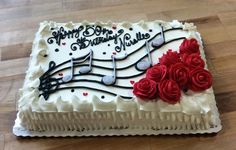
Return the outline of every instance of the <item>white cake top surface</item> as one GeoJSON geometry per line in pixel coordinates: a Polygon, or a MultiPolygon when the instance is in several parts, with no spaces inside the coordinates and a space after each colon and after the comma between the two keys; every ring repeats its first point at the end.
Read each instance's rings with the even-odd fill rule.
{"type": "Polygon", "coordinates": [[[53,112],[57,111],[61,112],[76,111],[110,111],[114,110],[121,111],[131,111],[138,108],[145,111],[178,112],[183,112],[189,114],[207,113],[210,109],[207,99],[214,99],[212,88],[201,93],[195,93],[190,96],[182,94],[180,103],[175,104],[171,104],[158,100],[155,104],[152,102],[143,102],[133,94],[133,84],[145,76],[145,70],[140,69],[140,65],[145,67],[145,63],[139,63],[144,61],[150,62],[154,65],[158,63],[158,59],[170,49],[177,52],[180,45],[185,38],[194,38],[198,40],[200,47],[201,56],[205,60],[204,54],[200,37],[196,31],[196,27],[192,24],[187,23],[183,24],[177,21],[167,22],[156,20],[158,21],[147,22],[141,21],[137,23],[121,22],[123,23],[114,23],[110,22],[106,23],[99,22],[91,23],[86,22],[78,23],[58,23],[45,21],[41,23],[33,44],[29,68],[27,72],[24,85],[21,91],[21,98],[19,102],[19,109],[27,109],[30,107],[33,111],[42,112],[53,112]],[[152,46],[153,42],[158,44],[161,40],[164,33],[164,43],[161,43],[160,47],[156,48],[152,46]],[[150,59],[148,54],[147,47],[149,47],[150,53],[150,59]]]}

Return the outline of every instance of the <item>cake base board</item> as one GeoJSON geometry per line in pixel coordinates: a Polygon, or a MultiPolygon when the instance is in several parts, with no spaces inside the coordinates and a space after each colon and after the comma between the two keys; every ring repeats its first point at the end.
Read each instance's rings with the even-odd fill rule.
{"type": "Polygon", "coordinates": [[[175,135],[186,134],[200,134],[211,133],[215,133],[219,132],[222,128],[222,126],[217,126],[213,128],[211,128],[207,130],[157,130],[137,129],[113,129],[105,130],[85,131],[81,131],[83,132],[75,131],[41,131],[43,132],[35,131],[30,131],[24,128],[17,123],[13,128],[13,132],[16,136],[29,137],[73,137],[92,136],[126,136],[145,135],[172,135],[177,134],[175,135]]]}
{"type": "Polygon", "coordinates": [[[16,136],[25,137],[73,137],[92,136],[126,136],[145,135],[169,135],[194,134],[216,133],[218,132],[222,129],[222,125],[220,124],[220,120],[216,126],[207,130],[169,130],[167,129],[163,130],[143,129],[108,129],[104,130],[84,131],[81,132],[77,131],[30,131],[21,126],[20,123],[21,120],[18,117],[15,122],[15,124],[13,128],[13,132],[16,136]]]}

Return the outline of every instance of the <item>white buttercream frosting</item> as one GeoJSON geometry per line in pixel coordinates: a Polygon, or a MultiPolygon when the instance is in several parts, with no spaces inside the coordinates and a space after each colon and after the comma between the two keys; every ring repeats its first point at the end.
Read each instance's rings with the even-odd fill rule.
{"type": "Polygon", "coordinates": [[[40,29],[39,32],[42,37],[44,37],[50,35],[51,31],[50,33],[50,25],[46,24],[44,24],[46,25],[42,24],[40,29]]]}
{"type": "Polygon", "coordinates": [[[171,22],[170,23],[171,27],[176,28],[182,27],[183,26],[182,23],[178,22],[180,21],[174,20],[171,22]]]}
{"type": "Polygon", "coordinates": [[[28,75],[29,73],[29,77],[32,81],[33,80],[41,76],[42,74],[43,76],[44,71],[41,65],[39,65],[35,67],[30,70],[27,71],[28,75]]]}
{"type": "Polygon", "coordinates": [[[137,98],[139,103],[139,108],[140,110],[149,111],[159,111],[158,105],[157,101],[159,100],[153,99],[155,100],[146,101],[148,100],[143,101],[142,99],[137,98]]]}
{"type": "Polygon", "coordinates": [[[130,29],[128,28],[132,27],[132,24],[129,22],[124,22],[120,24],[125,28],[130,29]]]}
{"type": "Polygon", "coordinates": [[[101,100],[96,96],[92,96],[93,108],[94,111],[112,111],[116,110],[116,105],[114,101],[113,100],[109,102],[105,102],[101,100]]]}
{"type": "Polygon", "coordinates": [[[39,105],[39,106],[43,112],[57,112],[57,108],[55,104],[53,103],[55,102],[49,102],[45,100],[43,96],[40,96],[39,99],[39,103],[38,101],[39,105]]]}
{"type": "MultiPolygon", "coordinates": [[[[71,60],[70,51],[71,53],[70,45],[76,39],[62,39],[65,44],[56,46],[55,39],[53,44],[47,44],[47,38],[51,36],[51,28],[57,29],[62,26],[66,26],[65,30],[77,28],[82,25],[99,25],[111,29],[115,34],[121,27],[125,33],[130,33],[131,37],[138,36],[132,30],[150,34],[150,38],[153,38],[156,34],[161,32],[161,24],[164,30],[183,27],[184,30],[176,30],[165,32],[165,37],[166,41],[172,40],[179,37],[196,38],[200,45],[201,55],[205,61],[200,35],[195,32],[196,28],[193,24],[187,23],[183,24],[175,20],[172,22],[166,22],[158,20],[151,22],[141,21],[137,23],[124,22],[122,23],[114,23],[110,21],[106,23],[100,22],[91,23],[87,21],[80,23],[65,23],[45,22],[41,23],[40,28],[36,36],[33,46],[29,68],[26,77],[25,82],[19,102],[19,110],[22,112],[20,116],[24,119],[26,125],[31,129],[47,129],[50,125],[46,126],[42,121],[48,122],[45,124],[56,123],[58,128],[66,128],[78,130],[87,129],[96,129],[109,128],[126,127],[156,129],[186,129],[190,128],[195,129],[208,128],[214,118],[211,113],[214,100],[213,90],[211,89],[198,93],[190,91],[186,93],[181,93],[181,101],[175,104],[170,104],[165,102],[158,98],[153,100],[144,100],[134,97],[128,100],[118,95],[126,94],[126,96],[133,96],[132,89],[125,89],[93,83],[81,82],[80,86],[85,85],[92,88],[103,89],[115,94],[115,96],[105,93],[99,91],[86,89],[87,95],[81,93],[85,90],[82,88],[73,92],[69,90],[62,90],[54,92],[46,101],[43,96],[39,96],[38,88],[40,84],[39,78],[48,68],[49,62],[53,60],[57,65],[67,60],[71,60]],[[107,119],[107,121],[96,122],[95,119],[107,119]],[[60,49],[59,53],[54,52],[56,48],[60,49]],[[40,120],[38,124],[35,120],[40,120]],[[71,120],[65,120],[71,117],[71,120]],[[34,118],[33,121],[30,117],[34,118]]],[[[115,44],[109,41],[86,49],[72,53],[74,58],[86,55],[89,49],[94,50],[93,54],[95,58],[106,58],[111,55],[114,50],[115,44]],[[108,49],[113,49],[110,51],[105,51],[108,49]]],[[[157,58],[162,56],[169,48],[174,49],[178,48],[182,41],[174,41],[156,51],[152,52],[153,65],[157,63],[157,58]]],[[[123,60],[116,63],[118,68],[125,67],[131,63],[135,63],[138,58],[146,54],[146,48],[141,48],[133,58],[128,58],[128,62],[123,60]]],[[[132,45],[127,48],[125,52],[116,53],[117,58],[126,54],[131,53],[140,47],[145,44],[145,40],[140,40],[136,45],[132,45]]],[[[117,70],[117,76],[123,76],[134,75],[141,72],[131,68],[117,70]]],[[[146,77],[143,75],[129,79],[128,83],[124,78],[115,83],[120,86],[131,87],[131,81],[137,81],[142,77],[146,77]]],[[[110,75],[112,70],[102,70],[93,67],[91,72],[104,75],[110,75]]],[[[109,68],[113,65],[109,62],[100,62],[95,60],[93,64],[109,68]]],[[[56,73],[52,78],[62,78],[59,73],[66,75],[70,74],[70,70],[63,70],[56,73]]],[[[75,86],[75,83],[61,84],[59,88],[66,88],[70,86],[75,86]]],[[[94,77],[77,75],[74,79],[89,79],[94,77]]],[[[93,79],[100,82],[101,80],[100,75],[93,79]]],[[[78,73],[80,68],[75,68],[73,72],[78,73]]],[[[63,81],[59,79],[59,84],[63,81]]],[[[160,35],[154,38],[160,38],[160,35]]],[[[92,40],[95,36],[90,37],[92,40]]],[[[152,39],[149,46],[151,47],[152,39]]],[[[58,68],[55,71],[62,69],[58,68]]]]}
{"type": "Polygon", "coordinates": [[[143,20],[142,20],[137,24],[140,26],[144,29],[148,29],[147,23],[143,20]]]}
{"type": "Polygon", "coordinates": [[[74,25],[74,23],[73,22],[69,22],[65,24],[65,28],[66,27],[69,29],[73,29],[74,25]]]}
{"type": "Polygon", "coordinates": [[[183,26],[183,30],[190,30],[195,31],[196,30],[196,26],[192,23],[187,23],[185,22],[183,26]]]}
{"type": "Polygon", "coordinates": [[[38,88],[40,84],[40,82],[39,78],[34,79],[32,82],[30,82],[26,85],[31,88],[38,88]]]}
{"type": "Polygon", "coordinates": [[[83,100],[79,99],[75,94],[74,96],[73,94],[72,99],[73,110],[77,112],[92,112],[93,108],[92,103],[88,102],[88,100],[86,99],[83,100]]]}
{"type": "Polygon", "coordinates": [[[126,112],[133,111],[137,110],[137,101],[136,103],[135,99],[127,100],[125,100],[119,96],[116,96],[116,99],[117,111],[126,112]]]}
{"type": "Polygon", "coordinates": [[[58,96],[57,100],[56,101],[56,105],[58,112],[71,112],[73,109],[71,104],[67,101],[66,100],[62,100],[61,96],[58,96]]]}
{"type": "Polygon", "coordinates": [[[45,55],[46,57],[49,53],[47,49],[41,49],[37,52],[36,56],[37,54],[36,60],[36,64],[37,64],[45,60],[45,55]]]}
{"type": "Polygon", "coordinates": [[[158,105],[158,106],[160,110],[160,112],[181,112],[182,111],[180,103],[172,104],[170,104],[161,100],[159,100],[157,101],[158,105]]]}

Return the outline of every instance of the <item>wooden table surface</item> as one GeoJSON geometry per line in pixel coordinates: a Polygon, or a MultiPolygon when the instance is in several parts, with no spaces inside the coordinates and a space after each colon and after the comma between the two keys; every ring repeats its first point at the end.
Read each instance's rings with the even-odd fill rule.
{"type": "Polygon", "coordinates": [[[196,150],[216,150],[220,149],[229,150],[236,150],[236,0],[145,0],[64,0],[1,0],[0,3],[0,100],[0,150],[21,150],[48,149],[52,150],[73,149],[99,149],[114,150],[118,149],[141,150],[161,149],[168,150],[172,149],[179,150],[189,149],[196,150]],[[77,22],[84,20],[94,21],[99,20],[105,21],[109,20],[116,21],[124,21],[155,20],[158,19],[169,21],[175,19],[192,22],[196,24],[205,44],[205,52],[207,57],[209,68],[213,75],[214,79],[214,88],[223,126],[223,130],[219,134],[207,135],[162,136],[111,137],[66,138],[21,138],[15,137],[12,133],[12,128],[16,114],[16,104],[15,99],[18,89],[21,88],[28,64],[30,51],[35,32],[37,31],[39,22],[46,20],[53,20],[59,22],[66,22],[70,21],[77,22]]]}

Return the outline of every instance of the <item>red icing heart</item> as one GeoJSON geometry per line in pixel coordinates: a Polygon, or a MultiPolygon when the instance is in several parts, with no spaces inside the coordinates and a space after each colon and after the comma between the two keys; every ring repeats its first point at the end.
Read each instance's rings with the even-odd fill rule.
{"type": "Polygon", "coordinates": [[[136,81],[130,80],[130,83],[133,85],[135,82],[136,81]]]}
{"type": "Polygon", "coordinates": [[[88,94],[89,93],[85,92],[84,91],[83,96],[87,96],[88,94]]]}
{"type": "Polygon", "coordinates": [[[62,76],[63,76],[63,73],[60,73],[57,75],[62,76]]]}
{"type": "Polygon", "coordinates": [[[112,29],[116,30],[114,29],[118,28],[114,25],[112,27],[112,29]]]}
{"type": "Polygon", "coordinates": [[[65,41],[64,43],[63,41],[62,45],[66,45],[65,41]]]}

